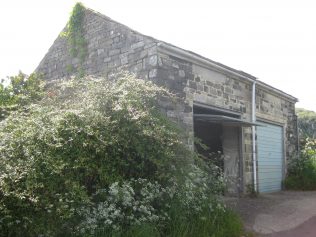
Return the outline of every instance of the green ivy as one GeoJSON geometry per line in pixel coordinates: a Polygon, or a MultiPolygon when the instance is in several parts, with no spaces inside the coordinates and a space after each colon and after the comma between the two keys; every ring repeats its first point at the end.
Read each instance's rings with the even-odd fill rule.
{"type": "MultiPolygon", "coordinates": [[[[76,3],[71,13],[71,15],[67,25],[67,29],[66,31],[62,33],[62,37],[66,37],[68,41],[69,49],[70,56],[73,58],[78,58],[79,60],[79,66],[77,69],[78,74],[79,78],[84,76],[83,64],[87,55],[87,43],[84,37],[84,31],[83,27],[84,15],[85,8],[83,4],[81,3],[76,3]]],[[[67,68],[72,66],[73,65],[68,65],[67,68]]]]}

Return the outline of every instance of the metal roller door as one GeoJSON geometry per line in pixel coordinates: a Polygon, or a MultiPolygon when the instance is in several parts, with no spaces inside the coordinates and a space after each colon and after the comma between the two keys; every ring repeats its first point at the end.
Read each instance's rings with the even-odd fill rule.
{"type": "Polygon", "coordinates": [[[281,190],[282,177],[283,171],[283,127],[266,123],[260,123],[264,126],[257,126],[257,136],[258,158],[258,188],[259,192],[273,192],[281,190]]]}

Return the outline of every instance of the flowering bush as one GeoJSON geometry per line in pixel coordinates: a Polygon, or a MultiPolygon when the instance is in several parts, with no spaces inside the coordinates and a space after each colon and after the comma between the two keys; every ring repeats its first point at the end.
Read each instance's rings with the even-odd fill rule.
{"type": "Polygon", "coordinates": [[[316,139],[306,138],[304,142],[305,143],[298,157],[293,157],[290,161],[288,168],[288,173],[286,178],[284,182],[286,189],[303,190],[316,190],[316,139]]]}
{"type": "Polygon", "coordinates": [[[164,188],[157,182],[151,182],[145,179],[133,179],[129,181],[124,181],[121,185],[117,182],[113,183],[109,188],[99,190],[95,193],[94,198],[95,202],[91,205],[83,208],[79,211],[83,218],[83,222],[78,227],[78,231],[82,233],[86,232],[93,234],[99,228],[118,231],[123,227],[126,226],[140,225],[144,223],[158,223],[166,220],[168,216],[166,212],[167,208],[166,204],[172,197],[172,193],[170,189],[164,188]]]}
{"type": "Polygon", "coordinates": [[[128,74],[123,73],[111,80],[88,77],[78,80],[71,79],[46,84],[45,97],[41,101],[25,106],[23,110],[13,112],[0,123],[0,236],[28,236],[91,235],[101,228],[110,231],[121,231],[123,236],[127,234],[126,229],[151,224],[162,233],[167,233],[169,223],[179,216],[189,220],[192,215],[199,216],[202,212],[213,213],[224,208],[215,201],[215,196],[223,191],[223,177],[215,166],[207,164],[187,149],[183,142],[181,131],[158,110],[157,102],[162,98],[176,102],[176,98],[167,91],[143,80],[139,80],[128,74]]]}
{"type": "Polygon", "coordinates": [[[137,226],[150,223],[160,226],[164,226],[174,218],[173,211],[185,218],[190,218],[195,215],[198,216],[203,212],[208,211],[212,213],[220,210],[225,211],[224,206],[218,202],[215,195],[223,189],[223,183],[220,179],[216,179],[192,163],[187,169],[189,173],[183,176],[183,182],[176,181],[175,179],[167,185],[163,186],[157,182],[151,182],[145,179],[133,179],[129,181],[125,181],[120,184],[116,182],[106,189],[100,189],[94,195],[94,203],[79,210],[83,220],[76,230],[80,233],[86,233],[93,234],[99,229],[105,229],[108,231],[120,231],[127,226],[137,226]],[[209,187],[218,185],[216,192],[209,187]],[[215,183],[210,182],[215,181],[215,183]]]}
{"type": "Polygon", "coordinates": [[[223,192],[224,188],[223,175],[215,166],[212,166],[213,169],[208,168],[207,170],[202,170],[198,165],[191,164],[189,167],[189,172],[184,177],[184,185],[179,187],[179,191],[180,192],[176,193],[184,208],[184,212],[187,212],[189,215],[193,213],[197,213],[202,210],[204,203],[210,201],[210,199],[215,197],[223,192]]]}
{"type": "Polygon", "coordinates": [[[87,78],[83,80],[67,80],[47,86],[46,97],[40,101],[25,108],[22,112],[18,111],[12,112],[10,116],[1,122],[0,139],[0,231],[6,235],[21,233],[33,235],[45,233],[72,231],[78,216],[77,209],[83,205],[90,203],[92,195],[98,190],[105,187],[109,187],[112,183],[137,178],[146,178],[153,181],[158,180],[162,182],[167,180],[172,168],[170,164],[178,158],[181,144],[176,127],[155,109],[154,105],[156,96],[170,96],[166,91],[146,82],[136,79],[129,75],[123,75],[118,79],[112,82],[103,79],[87,78]]]}

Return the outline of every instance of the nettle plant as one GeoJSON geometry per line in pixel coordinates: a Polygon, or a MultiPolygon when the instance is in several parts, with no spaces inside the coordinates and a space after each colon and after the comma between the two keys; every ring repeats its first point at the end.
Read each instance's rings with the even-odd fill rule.
{"type": "Polygon", "coordinates": [[[121,73],[111,80],[89,77],[52,82],[47,85],[44,98],[35,104],[29,105],[26,110],[13,112],[0,123],[0,236],[55,236],[69,234],[93,234],[97,229],[104,228],[115,231],[121,230],[130,225],[139,225],[143,223],[154,223],[160,226],[171,218],[170,209],[173,203],[183,210],[182,215],[188,217],[200,211],[203,205],[212,210],[209,200],[222,191],[223,183],[218,170],[202,161],[183,144],[183,135],[176,125],[157,109],[159,100],[163,98],[177,103],[177,98],[164,89],[147,81],[136,79],[131,74],[121,73]]]}

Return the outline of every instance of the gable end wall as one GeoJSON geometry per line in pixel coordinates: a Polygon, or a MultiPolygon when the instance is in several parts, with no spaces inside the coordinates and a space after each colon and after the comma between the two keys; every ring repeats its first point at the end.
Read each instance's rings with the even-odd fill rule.
{"type": "MultiPolygon", "coordinates": [[[[156,66],[157,62],[156,49],[157,41],[149,37],[140,34],[100,14],[94,12],[86,9],[84,21],[84,37],[87,43],[87,52],[83,67],[84,73],[88,75],[97,75],[106,76],[110,73],[119,69],[124,70],[128,70],[140,77],[147,79],[150,70],[156,66]]],[[[45,78],[50,79],[57,79],[76,74],[76,70],[79,66],[79,58],[70,57],[69,50],[69,46],[65,37],[58,36],[54,43],[36,70],[36,71],[44,74],[45,78]]]]}

